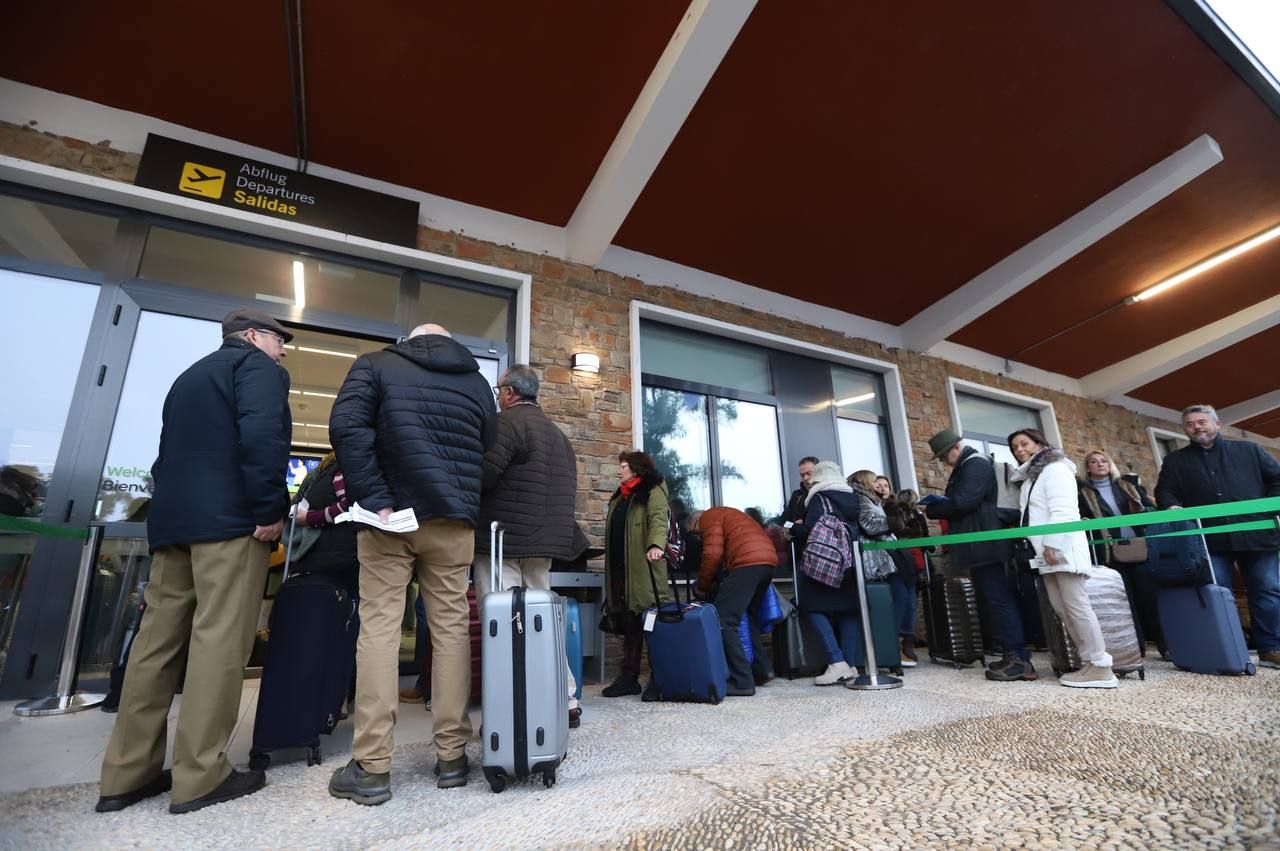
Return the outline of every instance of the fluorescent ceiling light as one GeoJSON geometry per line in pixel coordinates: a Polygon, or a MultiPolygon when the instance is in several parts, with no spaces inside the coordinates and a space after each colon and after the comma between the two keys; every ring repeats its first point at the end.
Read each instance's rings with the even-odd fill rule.
{"type": "Polygon", "coordinates": [[[336,393],[323,392],[319,391],[306,390],[301,392],[306,396],[322,397],[336,399],[337,395],[336,393]]]}
{"type": "Polygon", "coordinates": [[[328,443],[299,441],[293,441],[294,445],[317,448],[332,449],[331,445],[328,443]]]}
{"type": "Polygon", "coordinates": [[[869,393],[837,400],[833,404],[837,407],[855,404],[871,400],[876,396],[875,392],[869,392],[869,393]]]}
{"type": "Polygon", "coordinates": [[[328,429],[327,424],[312,423],[304,422],[296,422],[293,425],[297,427],[328,429]]]}
{"type": "Polygon", "coordinates": [[[304,352],[327,355],[337,357],[348,358],[353,360],[357,358],[357,354],[353,353],[303,346],[296,346],[297,351],[304,352]]]}
{"type": "Polygon", "coordinates": [[[294,285],[294,303],[296,307],[300,309],[305,308],[306,303],[305,292],[305,275],[304,264],[299,260],[294,260],[292,264],[293,279],[294,285]]]}
{"type": "Polygon", "coordinates": [[[1126,299],[1126,303],[1134,303],[1144,301],[1184,282],[1194,277],[1280,236],[1280,224],[1269,229],[1215,255],[1173,276],[1126,299]]]}

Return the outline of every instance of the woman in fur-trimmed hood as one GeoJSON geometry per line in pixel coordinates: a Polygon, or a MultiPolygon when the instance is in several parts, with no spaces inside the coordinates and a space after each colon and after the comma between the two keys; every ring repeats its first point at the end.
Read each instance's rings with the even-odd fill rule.
{"type": "MultiPolygon", "coordinates": [[[[1077,646],[1083,665],[1079,671],[1061,674],[1060,685],[1081,688],[1115,688],[1119,684],[1111,668],[1112,659],[1106,648],[1102,633],[1085,587],[1092,565],[1088,539],[1084,531],[1027,536],[1037,554],[1033,565],[1039,572],[1051,605],[1077,646]]],[[[1021,482],[1020,502],[1023,525],[1031,527],[1080,520],[1080,514],[1074,464],[1037,429],[1023,429],[1009,435],[1008,445],[1019,465],[1011,478],[1021,482]]]]}

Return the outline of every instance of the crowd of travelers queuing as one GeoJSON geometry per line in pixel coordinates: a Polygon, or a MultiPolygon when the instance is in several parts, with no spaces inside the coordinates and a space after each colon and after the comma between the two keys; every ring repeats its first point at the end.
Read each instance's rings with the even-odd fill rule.
{"type": "MultiPolygon", "coordinates": [[[[226,760],[272,544],[286,536],[297,574],[333,574],[359,601],[352,758],[330,778],[330,794],[368,804],[390,799],[397,699],[430,699],[439,788],[468,783],[470,664],[468,584],[473,579],[480,597],[490,591],[488,523],[499,520],[507,534],[501,569],[502,584],[550,589],[551,560],[580,558],[589,544],[576,519],[578,466],[570,441],[538,405],[539,379],[529,366],[511,366],[491,391],[474,357],[439,325],[419,325],[404,341],[356,359],[335,401],[329,427],[334,449],[307,478],[291,506],[284,480],[292,431],[284,357],[291,333],[264,312],[242,308],[223,319],[223,346],[183,372],[167,395],[147,528],[153,559],[143,619],[131,652],[117,719],[103,762],[98,811],[114,811],[171,791],[170,812],[185,813],[255,792],[265,784],[263,771],[237,769],[226,760]],[[407,587],[415,577],[431,643],[430,677],[399,693],[397,660],[407,587]],[[411,508],[419,527],[409,533],[338,521],[355,503],[387,522],[394,511],[411,508]],[[184,663],[190,671],[178,720],[172,770],[163,769],[168,712],[184,663]]],[[[683,565],[698,599],[714,602],[729,674],[728,696],[747,697],[775,677],[756,616],[780,566],[805,554],[834,522],[859,542],[929,538],[931,519],[949,533],[990,532],[1010,525],[999,509],[995,461],[946,428],[929,439],[933,459],[951,468],[944,492],[924,498],[870,469],[846,474],[836,462],[808,455],[799,461],[799,484],[777,518],[724,505],[686,512],[648,453],[630,450],[618,456],[618,482],[604,515],[604,629],[622,638],[620,674],[600,692],[606,698],[662,699],[652,680],[642,685],[647,610],[671,603],[679,593],[670,580],[683,565]],[[688,538],[673,549],[679,528],[688,538]]],[[[1035,526],[1280,495],[1280,464],[1255,443],[1222,438],[1215,410],[1195,405],[1182,414],[1190,444],[1165,458],[1153,500],[1099,448],[1083,456],[1080,469],[1038,429],[1022,428],[1007,437],[1020,506],[1014,525],[1035,526]]],[[[1022,555],[1035,568],[1051,606],[1079,651],[1082,668],[1058,677],[1065,687],[1116,688],[1116,677],[1085,584],[1095,564],[1110,565],[1123,575],[1141,636],[1160,642],[1153,590],[1143,582],[1133,527],[1029,536],[1022,555]]],[[[989,681],[1037,680],[1014,587],[1005,571],[1016,553],[1008,540],[946,546],[950,567],[966,571],[1003,654],[983,671],[989,681]]],[[[1228,587],[1237,568],[1246,582],[1259,664],[1280,668],[1280,531],[1253,531],[1207,536],[1215,579],[1228,587]]],[[[847,568],[834,585],[794,570],[796,605],[821,642],[826,665],[813,684],[835,686],[866,671],[857,571],[847,568]]],[[[916,598],[930,545],[862,552],[863,579],[888,584],[903,667],[917,664],[916,598]]],[[[27,511],[33,488],[13,474],[4,481],[5,513],[27,511]]],[[[582,720],[569,673],[569,727],[582,720]]]]}

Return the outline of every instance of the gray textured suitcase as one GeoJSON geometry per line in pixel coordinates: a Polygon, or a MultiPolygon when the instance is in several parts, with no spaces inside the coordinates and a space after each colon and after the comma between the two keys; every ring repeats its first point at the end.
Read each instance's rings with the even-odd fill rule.
{"type": "MultiPolygon", "coordinates": [[[[1145,652],[1138,639],[1129,601],[1121,575],[1112,568],[1094,566],[1086,583],[1086,591],[1100,627],[1106,651],[1112,656],[1114,672],[1120,677],[1136,671],[1141,679],[1145,680],[1145,652]]],[[[1040,610],[1051,655],[1053,670],[1060,676],[1064,673],[1080,670],[1081,662],[1077,647],[1071,639],[1062,621],[1051,605],[1042,579],[1037,577],[1036,584],[1040,610]]]]}
{"type": "Polygon", "coordinates": [[[568,741],[568,707],[565,642],[565,611],[563,599],[552,591],[522,588],[501,589],[502,529],[496,521],[491,524],[491,565],[492,591],[481,602],[482,650],[482,770],[493,792],[502,792],[509,781],[540,772],[545,787],[554,786],[557,768],[565,757],[568,741]]]}

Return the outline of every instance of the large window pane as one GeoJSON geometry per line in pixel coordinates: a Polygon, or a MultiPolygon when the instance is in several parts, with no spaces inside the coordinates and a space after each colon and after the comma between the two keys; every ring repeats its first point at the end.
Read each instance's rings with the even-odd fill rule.
{"type": "Polygon", "coordinates": [[[877,375],[834,365],[831,369],[833,388],[833,403],[837,408],[838,413],[855,411],[876,416],[883,416],[884,402],[880,388],[881,382],[877,375]]]}
{"type": "Polygon", "coordinates": [[[652,457],[659,472],[667,481],[670,498],[682,500],[687,511],[711,507],[709,432],[706,397],[698,394],[645,386],[643,393],[643,450],[652,457]]]}
{"type": "Polygon", "coordinates": [[[144,312],[140,317],[129,361],[94,514],[95,519],[109,521],[145,521],[152,488],[150,468],[157,456],[161,429],[163,401],[176,378],[194,362],[221,346],[221,327],[215,322],[148,312],[144,312]]]}
{"type": "Polygon", "coordinates": [[[10,196],[0,196],[0,253],[74,268],[105,269],[114,244],[118,220],[112,217],[10,196]]]}
{"type": "Polygon", "coordinates": [[[864,468],[879,474],[888,475],[893,481],[883,427],[876,424],[841,417],[837,422],[842,469],[846,476],[864,468]]]}
{"type": "Polygon", "coordinates": [[[641,326],[641,355],[643,372],[698,383],[763,394],[772,394],[768,351],[707,334],[645,322],[641,326]]]}
{"type": "Polygon", "coordinates": [[[0,269],[0,337],[11,356],[9,367],[0,371],[0,499],[0,514],[37,517],[43,514],[47,488],[55,472],[54,468],[98,296],[96,286],[0,269]]]}
{"type": "Polygon", "coordinates": [[[102,677],[108,675],[113,665],[118,659],[130,635],[135,633],[141,617],[140,606],[150,571],[151,561],[147,540],[140,538],[106,538],[101,543],[86,610],[86,622],[80,650],[79,669],[81,677],[102,677]]]}
{"type": "Polygon", "coordinates": [[[976,434],[1001,438],[1021,428],[1042,428],[1038,410],[1018,405],[958,392],[955,397],[964,435],[976,434]]]}
{"type": "Polygon", "coordinates": [[[183,286],[265,301],[390,322],[395,321],[399,294],[399,277],[291,252],[283,252],[156,227],[151,227],[143,255],[140,276],[145,279],[170,282],[183,286]],[[301,264],[301,272],[295,271],[295,264],[301,264]]]}
{"type": "Polygon", "coordinates": [[[31,556],[36,539],[34,535],[14,534],[0,531],[0,673],[3,673],[19,610],[21,595],[30,564],[31,556]]]}
{"type": "Polygon", "coordinates": [[[719,464],[718,471],[723,505],[741,509],[758,508],[766,519],[778,516],[786,505],[781,466],[781,453],[778,435],[776,410],[773,406],[727,399],[715,399],[719,464]]]}
{"type": "Polygon", "coordinates": [[[417,324],[432,323],[442,325],[452,333],[498,341],[507,341],[511,297],[485,293],[424,281],[420,285],[417,324]]]}
{"type": "Polygon", "coordinates": [[[998,441],[973,438],[965,438],[960,442],[966,446],[971,446],[979,451],[983,455],[1016,467],[1018,466],[1018,462],[1006,444],[998,441]]]}

